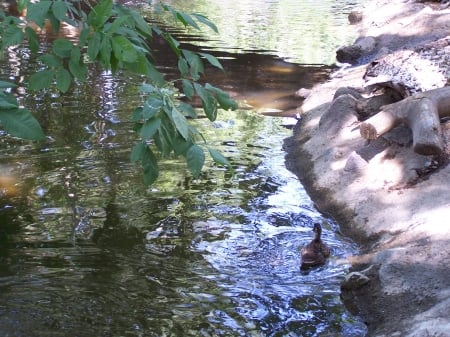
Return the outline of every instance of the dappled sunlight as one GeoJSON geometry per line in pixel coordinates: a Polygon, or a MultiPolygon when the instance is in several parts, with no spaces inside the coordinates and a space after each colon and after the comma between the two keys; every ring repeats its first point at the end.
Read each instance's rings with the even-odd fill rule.
{"type": "MultiPolygon", "coordinates": [[[[295,164],[295,171],[312,191],[318,208],[338,218],[345,233],[353,234],[363,245],[366,255],[349,258],[354,267],[356,280],[368,280],[367,284],[354,284],[354,288],[344,290],[342,295],[349,298],[349,308],[353,307],[368,321],[369,335],[447,336],[449,330],[448,323],[449,293],[450,285],[448,269],[450,234],[450,196],[449,192],[450,168],[448,161],[448,135],[442,127],[443,152],[435,156],[419,155],[414,149],[417,133],[406,126],[393,128],[390,132],[375,134],[368,142],[360,136],[359,122],[346,123],[343,117],[345,110],[357,111],[362,119],[377,112],[379,106],[373,109],[360,99],[356,102],[347,96],[333,102],[336,109],[330,113],[325,106],[329,103],[330,90],[333,94],[340,88],[360,88],[364,86],[361,69],[349,68],[312,92],[316,97],[305,99],[302,125],[296,129],[291,146],[294,155],[300,155],[300,159],[289,157],[295,164]],[[331,121],[325,128],[318,127],[319,118],[326,115],[331,121]],[[327,139],[334,126],[338,131],[327,139]]],[[[437,40],[448,35],[450,12],[447,5],[437,2],[374,1],[362,11],[364,30],[362,36],[374,36],[378,46],[360,62],[368,62],[379,52],[385,49],[394,50],[403,49],[424,50],[425,54],[434,47],[420,42],[437,40]]],[[[397,59],[387,66],[395,75],[387,79],[396,83],[399,75],[407,84],[409,73],[403,74],[398,69],[402,62],[397,59]]],[[[444,47],[437,49],[440,56],[435,58],[436,63],[447,57],[444,47]]]]}
{"type": "MultiPolygon", "coordinates": [[[[1,298],[7,310],[1,311],[0,329],[3,334],[27,335],[31,330],[46,336],[61,330],[69,335],[81,332],[88,336],[129,334],[139,336],[258,335],[320,336],[324,335],[363,336],[366,329],[365,325],[347,312],[339,296],[339,283],[349,267],[342,260],[358,251],[357,245],[342,236],[336,223],[319,212],[295,176],[286,171],[282,143],[290,134],[283,118],[265,118],[257,113],[292,114],[302,100],[293,95],[301,87],[308,88],[327,79],[333,67],[321,65],[334,63],[334,48],[349,38],[346,14],[356,3],[330,1],[300,4],[296,1],[251,1],[238,2],[183,2],[189,12],[201,12],[218,22],[221,38],[210,31],[191,37],[184,28],[172,30],[184,48],[211,53],[223,62],[225,72],[206,65],[204,80],[224,88],[246,108],[220,112],[213,122],[204,117],[191,122],[205,136],[198,149],[206,155],[204,169],[196,179],[186,168],[186,163],[161,144],[169,155],[158,159],[159,179],[151,187],[143,186],[141,167],[130,161],[130,151],[138,136],[131,130],[130,115],[135,107],[143,104],[139,86],[143,79],[124,72],[112,74],[91,66],[86,84],[76,81],[64,95],[52,90],[37,93],[21,92],[23,104],[33,107],[49,138],[20,148],[17,140],[0,134],[6,162],[28,162],[34,172],[5,179],[0,171],[0,188],[10,193],[14,186],[26,185],[27,193],[6,196],[9,204],[1,210],[0,241],[1,298]],[[323,240],[333,249],[329,263],[308,273],[300,273],[299,249],[312,239],[311,226],[316,220],[324,224],[323,240]],[[209,146],[221,152],[234,171],[220,167],[208,155],[209,146]],[[292,64],[286,61],[304,61],[307,65],[292,64]]],[[[162,47],[157,40],[153,56],[169,81],[179,82],[176,56],[169,46],[162,47]]],[[[12,72],[6,63],[1,65],[12,81],[20,81],[36,71],[35,61],[16,53],[12,72]]],[[[61,36],[76,41],[78,32],[61,29],[61,36]]],[[[111,55],[123,55],[122,48],[116,45],[111,55]]],[[[158,132],[170,134],[175,131],[162,128],[158,132]]],[[[156,108],[151,113],[164,113],[156,108]]]]}
{"type": "MultiPolygon", "coordinates": [[[[161,158],[159,179],[150,187],[144,186],[140,167],[130,162],[130,151],[137,137],[130,130],[130,109],[143,103],[138,88],[143,79],[123,73],[116,76],[93,67],[87,84],[76,83],[68,94],[46,93],[25,96],[22,104],[36,107],[38,117],[51,137],[46,142],[32,144],[18,152],[15,141],[3,135],[0,139],[5,146],[2,152],[7,162],[27,161],[34,170],[33,174],[19,176],[18,181],[27,185],[27,192],[8,200],[12,205],[2,209],[1,220],[13,224],[13,228],[0,228],[0,240],[5,239],[8,248],[1,251],[0,260],[3,274],[0,280],[15,286],[2,292],[2,300],[10,310],[1,317],[1,330],[4,334],[13,331],[26,335],[37,328],[49,334],[54,326],[69,333],[89,330],[87,336],[106,334],[160,335],[173,334],[188,336],[227,334],[257,335],[268,334],[317,336],[327,334],[363,336],[365,326],[345,310],[339,297],[339,282],[349,265],[334,262],[357,252],[358,247],[338,234],[337,225],[329,219],[322,236],[334,252],[329,264],[306,275],[300,273],[299,248],[312,239],[311,226],[313,221],[324,221],[296,177],[285,169],[283,141],[292,132],[285,128],[285,118],[264,118],[258,112],[293,112],[302,100],[293,94],[301,87],[309,88],[328,77],[332,67],[291,64],[271,55],[247,52],[236,55],[227,50],[213,52],[222,62],[226,71],[207,69],[208,80],[231,92],[244,108],[233,111],[220,111],[214,123],[203,117],[192,121],[212,147],[220,151],[233,166],[233,173],[219,166],[206,154],[205,167],[198,179],[194,179],[181,158],[161,158]],[[18,328],[15,324],[17,318],[26,322],[18,328]],[[99,323],[92,327],[86,316],[99,323]],[[52,304],[42,308],[42,300],[52,304]],[[46,326],[49,316],[53,325],[46,326]]],[[[168,78],[177,78],[176,67],[170,48],[158,46],[155,57],[166,62],[161,67],[168,78]]],[[[13,71],[3,64],[12,78],[20,78],[35,69],[17,54],[13,71]]],[[[0,178],[0,189],[11,190],[15,180],[0,178]]]]}
{"type": "Polygon", "coordinates": [[[418,5],[416,6],[423,6],[420,11],[414,9],[405,2],[397,2],[385,3],[381,12],[379,6],[375,2],[367,4],[366,11],[371,12],[373,21],[370,27],[366,32],[366,36],[383,36],[387,37],[393,35],[393,25],[402,28],[395,32],[395,42],[389,48],[397,49],[401,46],[410,45],[414,42],[425,40],[433,33],[433,27],[440,26],[444,27],[448,24],[446,16],[449,12],[445,10],[434,10],[432,6],[418,5]],[[392,16],[386,16],[386,13],[402,13],[392,16]]]}
{"type": "Polygon", "coordinates": [[[375,190],[376,189],[392,186],[395,186],[401,182],[404,175],[404,169],[401,162],[397,159],[385,159],[385,153],[381,153],[372,159],[373,162],[368,166],[367,176],[368,182],[367,186],[371,189],[375,190]]]}
{"type": "MultiPolygon", "coordinates": [[[[427,207],[422,207],[414,212],[413,220],[421,224],[419,229],[423,231],[428,235],[438,239],[445,239],[450,240],[450,228],[448,223],[448,219],[450,219],[450,202],[442,204],[437,200],[436,202],[436,206],[431,208],[427,207]]],[[[439,190],[435,191],[435,198],[439,198],[441,194],[447,193],[446,189],[439,188],[439,190]]]]}

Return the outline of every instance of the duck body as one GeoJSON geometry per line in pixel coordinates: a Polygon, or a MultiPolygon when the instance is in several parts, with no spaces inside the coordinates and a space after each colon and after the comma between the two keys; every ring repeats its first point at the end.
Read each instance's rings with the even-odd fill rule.
{"type": "Polygon", "coordinates": [[[321,234],[322,230],[320,224],[315,223],[313,229],[315,235],[313,240],[301,250],[301,269],[305,270],[309,269],[313,267],[319,266],[324,264],[330,255],[330,250],[328,246],[323,242],[321,238],[321,234]]]}

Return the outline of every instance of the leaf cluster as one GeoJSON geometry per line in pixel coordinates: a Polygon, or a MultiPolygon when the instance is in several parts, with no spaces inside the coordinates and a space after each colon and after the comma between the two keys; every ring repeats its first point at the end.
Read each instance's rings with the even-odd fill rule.
{"type": "MultiPolygon", "coordinates": [[[[164,158],[172,154],[185,157],[189,170],[194,177],[198,177],[205,162],[205,150],[195,141],[199,138],[204,139],[197,129],[188,122],[188,118],[197,118],[197,113],[193,107],[175,98],[177,90],[169,87],[161,88],[147,84],[142,86],[141,91],[147,95],[143,106],[136,108],[132,115],[132,121],[135,125],[134,129],[140,135],[141,141],[134,146],[131,155],[131,161],[141,161],[144,169],[144,179],[147,184],[152,184],[156,179],[158,175],[157,157],[149,145],[153,145],[164,158]]],[[[232,168],[227,159],[218,152],[208,146],[204,140],[204,147],[216,163],[232,168]]],[[[210,90],[221,90],[208,85],[208,90],[199,85],[197,86],[213,99],[214,97],[210,90]]],[[[210,116],[207,111],[207,116],[212,120],[210,116]]]]}
{"type": "Polygon", "coordinates": [[[30,112],[26,109],[19,107],[16,97],[7,91],[9,89],[16,86],[14,84],[0,80],[0,120],[1,124],[7,133],[24,139],[35,140],[41,140],[45,138],[44,134],[37,121],[30,112]]]}
{"type": "MultiPolygon", "coordinates": [[[[112,0],[98,0],[94,6],[89,0],[80,0],[76,8],[72,2],[64,0],[44,0],[31,3],[30,0],[19,0],[19,7],[28,9],[25,19],[9,16],[0,11],[0,49],[4,50],[20,45],[25,45],[34,53],[38,53],[39,68],[27,81],[30,90],[44,90],[52,86],[64,93],[69,91],[74,81],[86,81],[90,63],[94,62],[113,72],[125,70],[145,76],[148,83],[141,87],[146,101],[131,114],[140,141],[132,148],[131,161],[141,161],[145,184],[152,184],[158,177],[158,158],[172,155],[184,157],[193,176],[198,177],[205,162],[205,150],[209,153],[215,162],[231,167],[228,161],[217,151],[209,147],[197,129],[190,123],[190,119],[198,117],[195,109],[188,102],[196,96],[200,98],[205,115],[212,121],[216,120],[218,109],[237,109],[237,104],[226,92],[209,84],[197,83],[204,74],[204,60],[223,71],[220,61],[211,54],[193,52],[180,47],[180,43],[170,34],[153,23],[149,23],[136,11],[116,3],[112,0]],[[179,79],[169,83],[158,70],[153,60],[149,42],[155,35],[164,38],[178,58],[179,79]],[[56,33],[64,23],[78,29],[79,33],[78,39],[56,38],[47,50],[41,50],[39,32],[48,23],[56,33]],[[198,140],[203,140],[203,145],[196,144],[198,140]],[[181,102],[180,97],[184,97],[185,101],[181,102]],[[37,31],[31,24],[38,27],[37,31]]],[[[19,108],[15,97],[7,91],[15,85],[7,82],[0,82],[0,123],[7,132],[18,137],[35,140],[43,138],[43,132],[29,110],[19,108]]],[[[217,32],[217,27],[203,15],[183,13],[164,3],[159,3],[160,9],[171,14],[176,21],[199,30],[203,24],[217,32]]]]}

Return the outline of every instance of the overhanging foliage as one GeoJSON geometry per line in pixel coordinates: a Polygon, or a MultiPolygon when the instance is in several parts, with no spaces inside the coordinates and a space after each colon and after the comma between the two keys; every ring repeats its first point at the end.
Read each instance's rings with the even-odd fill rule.
{"type": "MultiPolygon", "coordinates": [[[[192,104],[180,101],[178,97],[184,97],[189,101],[196,96],[200,98],[205,115],[212,121],[216,120],[218,109],[236,109],[238,104],[225,92],[208,83],[204,85],[197,82],[204,74],[204,60],[213,66],[223,70],[222,66],[215,56],[205,53],[197,53],[181,48],[179,42],[171,35],[153,23],[147,22],[139,12],[108,0],[98,0],[93,6],[89,0],[77,2],[60,0],[31,2],[27,0],[19,0],[18,4],[19,10],[26,10],[26,18],[10,17],[0,10],[0,48],[4,51],[9,48],[19,46],[25,47],[35,54],[42,48],[34,26],[38,30],[49,24],[56,33],[63,23],[79,30],[78,40],[74,41],[64,38],[56,38],[44,53],[39,52],[38,60],[40,69],[26,81],[30,90],[45,90],[53,86],[62,93],[67,93],[75,81],[86,81],[90,63],[95,62],[114,73],[120,70],[130,71],[145,76],[147,83],[141,87],[146,100],[143,105],[134,109],[131,117],[140,140],[131,151],[131,161],[141,161],[145,184],[151,184],[159,177],[158,158],[172,155],[185,157],[188,168],[194,177],[198,177],[205,162],[205,151],[217,163],[232,168],[227,159],[215,150],[209,147],[206,141],[188,119],[198,117],[192,104]],[[155,66],[149,41],[156,36],[163,37],[178,58],[179,79],[168,82],[155,66]]],[[[11,90],[16,84],[7,82],[0,82],[0,125],[12,136],[32,140],[44,139],[44,133],[30,111],[20,107],[11,90]]],[[[202,24],[217,32],[217,27],[202,14],[189,14],[179,11],[161,2],[160,9],[171,14],[174,19],[184,25],[199,29],[202,24]]]]}

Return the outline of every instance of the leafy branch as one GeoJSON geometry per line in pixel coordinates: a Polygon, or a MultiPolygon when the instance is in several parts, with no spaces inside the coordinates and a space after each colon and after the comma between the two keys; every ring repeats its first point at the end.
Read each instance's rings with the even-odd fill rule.
{"type": "MultiPolygon", "coordinates": [[[[209,154],[216,163],[232,168],[228,160],[217,151],[209,147],[205,139],[189,120],[197,118],[197,113],[191,104],[181,101],[178,97],[185,97],[188,101],[198,96],[208,120],[215,121],[219,109],[237,109],[237,104],[226,92],[208,83],[203,85],[198,82],[204,74],[204,61],[223,70],[219,60],[210,54],[183,49],[173,36],[156,25],[148,22],[136,11],[109,0],[99,0],[93,7],[88,0],[81,1],[76,9],[71,2],[63,0],[45,0],[31,3],[27,0],[20,0],[19,9],[27,9],[26,19],[8,16],[0,10],[0,48],[3,52],[9,48],[22,45],[27,47],[35,54],[39,53],[38,60],[40,69],[28,79],[28,89],[36,91],[53,87],[64,93],[69,91],[75,80],[82,82],[86,81],[90,63],[95,62],[114,73],[124,70],[144,75],[148,82],[141,87],[145,98],[143,105],[134,109],[131,117],[140,140],[131,151],[132,162],[140,161],[143,169],[145,184],[153,184],[159,175],[158,156],[183,156],[192,175],[198,178],[205,161],[205,152],[209,154]],[[179,80],[168,82],[155,66],[149,41],[156,35],[166,40],[178,59],[179,80]],[[57,33],[63,23],[79,30],[79,36],[75,42],[65,38],[56,38],[45,52],[39,52],[42,48],[39,37],[31,23],[40,28],[49,23],[57,33]],[[180,89],[175,88],[175,83],[179,84],[180,89]]],[[[12,136],[33,140],[44,139],[44,133],[30,111],[19,107],[16,99],[10,91],[14,84],[0,81],[0,125],[12,136]]],[[[217,33],[217,27],[203,15],[183,13],[161,2],[160,8],[171,14],[176,21],[199,30],[202,23],[217,33]]]]}

